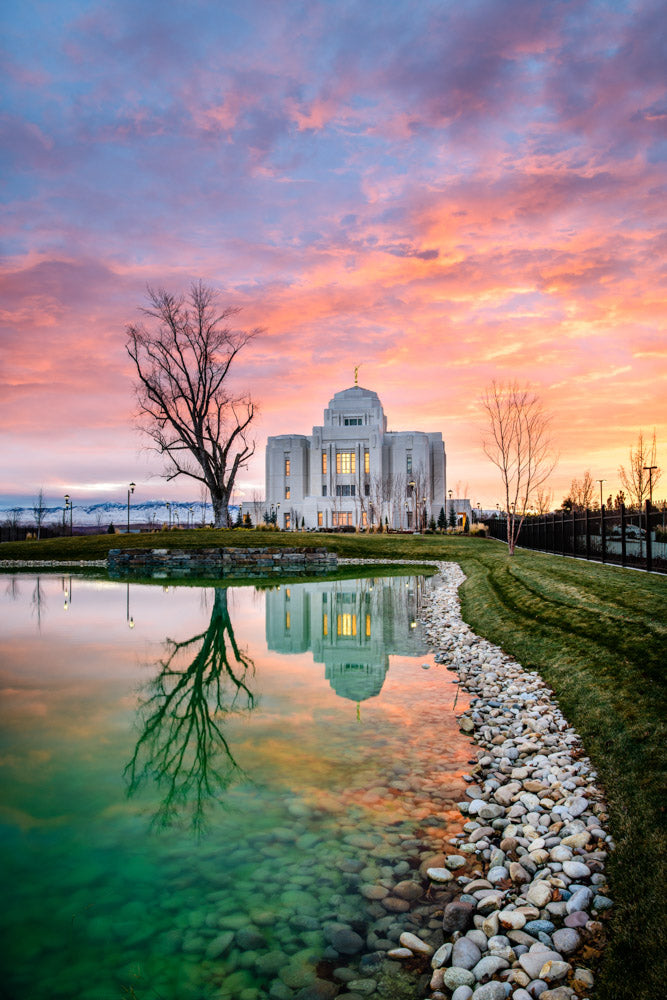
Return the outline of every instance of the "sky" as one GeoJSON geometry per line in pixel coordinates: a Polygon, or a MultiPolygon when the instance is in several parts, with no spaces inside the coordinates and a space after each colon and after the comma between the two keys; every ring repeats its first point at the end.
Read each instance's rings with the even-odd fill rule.
{"type": "Polygon", "coordinates": [[[559,461],[551,479],[556,505],[588,468],[611,494],[640,430],[658,437],[658,461],[667,465],[665,286],[667,191],[667,20],[661,0],[419,0],[307,0],[186,0],[178,4],[138,0],[7,0],[0,38],[4,95],[0,111],[3,211],[0,280],[0,496],[71,495],[75,503],[122,498],[131,479],[138,498],[198,498],[197,483],[161,480],[161,462],[135,427],[132,365],[125,350],[126,326],[138,320],[148,285],[182,293],[199,278],[219,290],[221,304],[240,308],[235,324],[264,330],[238,358],[234,384],[257,402],[256,455],[238,480],[237,499],[263,492],[266,435],[311,432],[334,393],[353,384],[357,364],[360,384],[379,393],[391,430],[442,431],[448,458],[448,486],[489,508],[501,497],[498,473],[481,451],[485,426],[479,398],[492,380],[530,384],[548,411],[559,461]]]}

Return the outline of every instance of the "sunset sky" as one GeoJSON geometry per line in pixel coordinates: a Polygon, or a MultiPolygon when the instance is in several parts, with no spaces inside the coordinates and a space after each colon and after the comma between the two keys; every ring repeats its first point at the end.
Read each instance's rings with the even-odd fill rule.
{"type": "Polygon", "coordinates": [[[501,497],[497,472],[482,453],[479,396],[492,379],[531,382],[550,411],[560,461],[551,481],[558,506],[574,475],[606,479],[605,494],[619,489],[618,470],[641,429],[658,437],[658,461],[667,465],[665,286],[667,191],[667,22],[663,0],[420,0],[307,0],[186,0],[177,4],[139,0],[26,0],[5,5],[0,45],[4,70],[1,148],[4,210],[0,287],[0,496],[72,495],[75,503],[122,498],[129,480],[137,482],[137,498],[198,498],[197,484],[160,481],[161,460],[144,452],[133,424],[132,368],[124,349],[126,324],[136,320],[148,284],[183,292],[199,277],[220,289],[222,303],[241,307],[238,325],[266,329],[242,357],[235,376],[259,404],[256,457],[239,482],[239,497],[263,489],[266,435],[310,432],[334,392],[352,385],[357,364],[360,384],[379,393],[392,430],[441,431],[447,445],[448,485],[489,507],[501,497]]]}

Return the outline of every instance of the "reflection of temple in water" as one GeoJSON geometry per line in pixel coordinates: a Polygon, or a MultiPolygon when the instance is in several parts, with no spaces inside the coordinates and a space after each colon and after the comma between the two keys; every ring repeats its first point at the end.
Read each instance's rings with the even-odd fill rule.
{"type": "Polygon", "coordinates": [[[428,583],[424,577],[385,577],[280,586],[266,594],[266,638],[269,649],[282,653],[299,653],[311,651],[315,662],[325,664],[325,676],[338,696],[357,702],[379,695],[389,666],[389,655],[422,656],[427,648],[415,627],[424,590],[428,583]]]}

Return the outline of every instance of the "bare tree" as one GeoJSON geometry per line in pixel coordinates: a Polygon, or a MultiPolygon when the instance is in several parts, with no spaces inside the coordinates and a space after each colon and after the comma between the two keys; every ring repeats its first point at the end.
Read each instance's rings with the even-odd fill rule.
{"type": "Polygon", "coordinates": [[[582,479],[583,480],[573,479],[571,483],[569,498],[574,508],[581,509],[591,508],[594,498],[594,482],[591,475],[590,470],[586,470],[582,479]]]}
{"type": "Polygon", "coordinates": [[[507,531],[508,553],[513,555],[527,508],[533,496],[545,482],[553,470],[557,460],[553,453],[549,432],[550,418],[544,411],[539,397],[528,388],[522,388],[515,382],[505,385],[494,382],[484,393],[481,402],[488,419],[488,429],[483,444],[484,453],[500,470],[505,496],[505,508],[507,512],[507,531]]]}
{"type": "Polygon", "coordinates": [[[32,510],[38,539],[41,537],[41,528],[47,513],[47,509],[45,505],[44,493],[43,488],[40,487],[38,494],[33,504],[32,510]]]}
{"type": "Polygon", "coordinates": [[[554,499],[554,494],[552,489],[545,486],[539,488],[536,492],[535,506],[539,515],[544,515],[548,513],[552,510],[554,499]]]}
{"type": "Polygon", "coordinates": [[[628,469],[621,465],[619,469],[619,477],[632,505],[642,507],[647,499],[652,499],[652,490],[660,480],[663,470],[657,465],[657,450],[655,429],[650,443],[644,439],[643,432],[640,430],[635,448],[630,448],[628,469]]]}
{"type": "Polygon", "coordinates": [[[140,311],[152,321],[150,331],[142,324],[128,326],[126,349],[136,368],[138,379],[136,386],[140,427],[152,440],[154,449],[167,458],[165,477],[170,480],[184,474],[204,484],[210,493],[216,527],[227,525],[229,501],[238,471],[245,466],[254,453],[254,442],[247,437],[256,409],[248,394],[234,395],[228,387],[230,370],[235,357],[259,331],[232,331],[225,322],[238,311],[230,308],[219,310],[215,291],[202,283],[192,283],[189,295],[176,297],[163,289],[148,289],[149,307],[140,311]]]}

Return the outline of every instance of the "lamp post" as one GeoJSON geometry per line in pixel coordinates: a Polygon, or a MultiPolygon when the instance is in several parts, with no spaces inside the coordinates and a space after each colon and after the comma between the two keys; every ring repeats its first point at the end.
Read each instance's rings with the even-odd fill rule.
{"type": "Polygon", "coordinates": [[[477,504],[477,509],[478,513],[477,518],[478,523],[481,523],[481,505],[479,501],[477,504]]]}
{"type": "Polygon", "coordinates": [[[70,498],[68,494],[64,495],[63,520],[63,535],[66,531],[66,520],[67,522],[66,514],[69,507],[70,498]]]}
{"type": "Polygon", "coordinates": [[[652,507],[652,472],[659,467],[656,465],[650,465],[652,466],[643,467],[644,470],[649,472],[649,503],[652,507]]]}
{"type": "Polygon", "coordinates": [[[427,526],[426,513],[427,515],[426,506],[427,502],[427,498],[424,496],[422,499],[422,530],[425,531],[427,526]]]}
{"type": "Polygon", "coordinates": [[[136,483],[132,482],[129,485],[127,495],[127,533],[130,534],[130,500],[131,496],[134,492],[135,487],[136,483]]]}
{"type": "Polygon", "coordinates": [[[171,503],[166,501],[166,505],[168,517],[168,530],[171,530],[171,503]]]}
{"type": "Polygon", "coordinates": [[[188,526],[194,529],[194,510],[191,505],[188,509],[188,526]]]}
{"type": "Polygon", "coordinates": [[[126,621],[129,629],[133,629],[135,625],[134,620],[130,612],[130,587],[129,582],[126,585],[126,621]]]}
{"type": "Polygon", "coordinates": [[[407,523],[408,509],[408,505],[407,499],[404,504],[405,508],[406,528],[407,530],[407,523]]]}
{"type": "Polygon", "coordinates": [[[280,502],[277,503],[276,514],[276,527],[279,527],[279,520],[280,502]]]}
{"type": "Polygon", "coordinates": [[[240,527],[243,527],[243,506],[242,502],[239,502],[239,513],[240,527]]]}
{"type": "Polygon", "coordinates": [[[600,510],[602,510],[603,502],[603,487],[602,489],[603,483],[607,480],[603,479],[597,479],[596,481],[599,483],[600,487],[600,510]]]}

